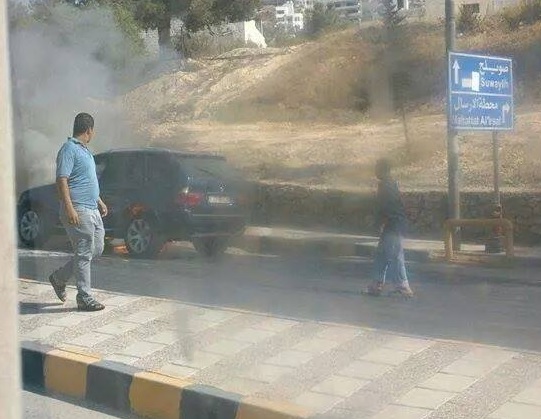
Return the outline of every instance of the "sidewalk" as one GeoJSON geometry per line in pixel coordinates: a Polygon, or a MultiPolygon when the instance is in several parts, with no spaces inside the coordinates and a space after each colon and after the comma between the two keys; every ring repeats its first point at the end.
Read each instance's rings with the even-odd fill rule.
{"type": "Polygon", "coordinates": [[[97,296],[107,307],[105,311],[94,313],[79,313],[74,306],[75,290],[70,288],[68,303],[60,305],[48,284],[27,280],[20,280],[20,330],[25,380],[40,384],[52,390],[86,398],[153,418],[285,419],[306,418],[442,419],[446,418],[537,419],[541,417],[541,354],[469,343],[404,336],[373,329],[274,317],[261,313],[200,306],[165,300],[98,291],[97,296]]]}
{"type": "MultiPolygon", "coordinates": [[[[249,250],[257,249],[261,251],[285,253],[304,251],[318,252],[328,256],[371,256],[377,247],[378,238],[373,236],[367,236],[319,232],[283,228],[249,227],[244,236],[234,243],[239,247],[249,250]]],[[[444,252],[444,241],[405,239],[404,246],[407,260],[421,262],[433,260],[443,260],[444,252]]],[[[464,244],[461,251],[462,257],[471,261],[480,261],[497,264],[505,261],[505,255],[486,255],[484,245],[472,244],[464,244]]],[[[534,247],[530,248],[517,246],[515,250],[515,257],[512,264],[522,266],[541,266],[541,247],[534,247]]]]}

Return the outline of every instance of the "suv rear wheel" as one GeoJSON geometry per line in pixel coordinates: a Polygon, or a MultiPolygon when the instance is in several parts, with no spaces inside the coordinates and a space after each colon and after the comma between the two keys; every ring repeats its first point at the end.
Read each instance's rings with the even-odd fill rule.
{"type": "Polygon", "coordinates": [[[192,242],[197,252],[201,255],[207,258],[215,258],[223,254],[227,250],[229,242],[228,238],[218,237],[206,237],[202,238],[194,238],[192,242]]]}
{"type": "Polygon", "coordinates": [[[50,227],[42,213],[37,209],[29,206],[24,208],[20,215],[18,222],[18,231],[21,242],[26,246],[32,248],[38,247],[44,244],[50,236],[50,227]]]}
{"type": "Polygon", "coordinates": [[[157,223],[152,217],[146,216],[143,216],[131,219],[127,226],[124,239],[126,247],[130,255],[137,258],[151,258],[157,256],[163,248],[165,241],[162,236],[157,230],[157,223]]]}

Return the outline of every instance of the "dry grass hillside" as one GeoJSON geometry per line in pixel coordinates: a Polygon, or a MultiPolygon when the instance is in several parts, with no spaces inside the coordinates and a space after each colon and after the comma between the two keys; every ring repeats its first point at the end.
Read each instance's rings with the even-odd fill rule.
{"type": "MultiPolygon", "coordinates": [[[[138,131],[148,138],[150,143],[180,149],[223,153],[240,168],[257,180],[353,189],[372,187],[372,166],[376,158],[390,155],[396,162],[403,187],[407,189],[444,189],[446,184],[445,125],[443,114],[445,80],[443,52],[443,29],[438,26],[412,25],[405,30],[392,54],[386,54],[379,28],[350,29],[330,34],[320,40],[285,49],[253,50],[238,50],[213,59],[190,62],[188,70],[165,76],[135,90],[122,99],[138,131]],[[388,77],[395,70],[411,75],[407,90],[407,125],[411,141],[407,151],[402,120],[395,117],[390,101],[388,77]]],[[[515,58],[519,112],[516,131],[502,136],[502,169],[504,186],[510,189],[537,189],[541,176],[541,88],[541,25],[533,25],[511,32],[497,26],[481,34],[460,39],[460,49],[509,55],[515,58]]],[[[468,189],[490,189],[492,176],[490,136],[486,134],[463,135],[461,142],[463,185],[468,189]]]]}

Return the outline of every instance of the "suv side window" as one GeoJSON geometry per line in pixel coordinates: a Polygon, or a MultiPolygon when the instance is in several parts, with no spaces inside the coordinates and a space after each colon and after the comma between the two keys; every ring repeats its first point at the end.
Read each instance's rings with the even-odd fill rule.
{"type": "Polygon", "coordinates": [[[166,156],[155,156],[151,155],[147,157],[147,175],[146,179],[147,183],[152,185],[169,187],[174,185],[178,178],[178,167],[166,156]]]}
{"type": "Polygon", "coordinates": [[[125,162],[125,177],[124,181],[131,186],[139,187],[144,185],[145,181],[145,157],[141,154],[134,154],[126,156],[125,162]]]}
{"type": "Polygon", "coordinates": [[[101,179],[106,166],[107,161],[105,156],[103,155],[98,155],[94,157],[96,168],[96,172],[98,180],[99,182],[101,179]]]}
{"type": "Polygon", "coordinates": [[[112,154],[107,157],[105,167],[101,176],[100,182],[101,186],[119,188],[117,187],[140,186],[144,183],[144,159],[141,155],[133,154],[112,154]]]}
{"type": "Polygon", "coordinates": [[[125,156],[121,155],[116,155],[110,155],[105,159],[104,157],[105,164],[101,176],[99,177],[100,183],[102,187],[114,187],[122,185],[123,180],[125,176],[124,168],[125,164],[125,156]]]}

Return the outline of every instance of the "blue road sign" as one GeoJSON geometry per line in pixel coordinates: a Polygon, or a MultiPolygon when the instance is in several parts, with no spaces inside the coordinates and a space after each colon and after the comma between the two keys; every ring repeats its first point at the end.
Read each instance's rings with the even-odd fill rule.
{"type": "Polygon", "coordinates": [[[495,131],[512,130],[514,125],[513,77],[512,59],[450,52],[448,67],[449,81],[449,104],[448,115],[450,125],[457,130],[482,130],[495,131]]]}

